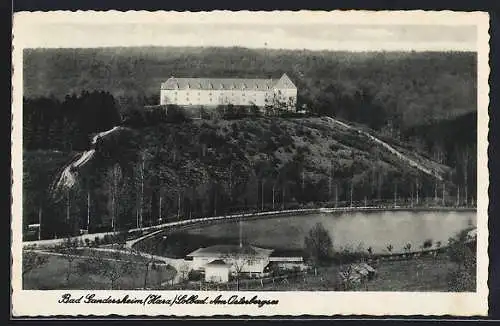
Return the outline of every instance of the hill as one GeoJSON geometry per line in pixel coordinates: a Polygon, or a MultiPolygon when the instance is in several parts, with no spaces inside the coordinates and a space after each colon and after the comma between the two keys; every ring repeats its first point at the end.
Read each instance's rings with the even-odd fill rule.
{"type": "MultiPolygon", "coordinates": [[[[120,227],[135,226],[139,214],[145,223],[151,223],[161,216],[168,219],[209,215],[283,207],[290,208],[315,204],[348,205],[351,201],[362,204],[364,200],[393,202],[396,190],[400,201],[415,195],[418,187],[421,198],[434,196],[435,187],[443,183],[399,157],[355,128],[347,128],[329,118],[265,118],[196,121],[181,123],[164,123],[140,128],[118,127],[95,138],[93,148],[76,156],[44,152],[25,152],[25,174],[39,182],[26,184],[24,197],[32,199],[23,209],[25,221],[37,221],[40,203],[46,218],[45,236],[67,232],[66,213],[83,228],[90,213],[93,228],[109,227],[113,219],[120,227]],[[58,160],[51,164],[35,164],[39,159],[47,160],[55,154],[58,160]]],[[[440,175],[447,175],[451,169],[427,158],[416,149],[386,137],[385,141],[403,156],[440,175]]],[[[454,196],[455,187],[446,180],[447,196],[454,196]]]]}
{"type": "Polygon", "coordinates": [[[24,96],[29,98],[54,96],[61,99],[68,95],[85,91],[101,90],[109,92],[119,101],[122,110],[127,110],[129,106],[158,102],[160,83],[171,76],[186,77],[193,76],[250,77],[276,77],[286,72],[297,85],[300,105],[306,105],[314,112],[364,123],[375,129],[382,128],[389,120],[402,129],[416,125],[433,122],[476,110],[476,54],[467,52],[398,53],[394,52],[356,53],[320,51],[264,50],[240,48],[188,48],[144,47],[137,48],[59,49],[28,49],[24,51],[23,65],[24,83],[24,96]]]}

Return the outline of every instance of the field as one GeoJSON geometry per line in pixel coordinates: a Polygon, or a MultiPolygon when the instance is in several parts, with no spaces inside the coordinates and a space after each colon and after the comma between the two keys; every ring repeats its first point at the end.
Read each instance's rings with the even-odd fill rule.
{"type": "MultiPolygon", "coordinates": [[[[98,290],[111,289],[111,281],[108,276],[105,276],[100,273],[91,272],[79,273],[78,266],[88,258],[81,256],[72,261],[69,281],[67,281],[68,261],[63,257],[49,254],[47,263],[42,266],[27,273],[23,277],[23,289],[49,290],[64,289],[91,289],[98,290]]],[[[143,289],[144,285],[144,278],[146,270],[146,265],[139,259],[133,262],[132,267],[127,273],[123,273],[121,277],[114,282],[113,289],[131,290],[134,289],[143,289]]],[[[161,284],[170,280],[175,276],[176,272],[173,268],[164,265],[149,269],[147,283],[147,288],[158,288],[161,284]]],[[[109,261],[108,267],[113,270],[118,270],[123,266],[124,262],[120,261],[109,261]]],[[[98,252],[104,258],[109,258],[109,253],[105,252],[98,252]]]]}
{"type": "MultiPolygon", "coordinates": [[[[405,260],[384,261],[373,265],[377,270],[377,274],[374,279],[352,286],[348,291],[365,291],[418,292],[422,291],[429,292],[452,292],[456,290],[449,287],[450,276],[458,266],[444,257],[423,257],[405,260]]],[[[316,273],[312,270],[302,274],[279,276],[261,279],[243,279],[239,281],[239,290],[258,291],[344,291],[339,275],[340,269],[338,265],[318,267],[316,273]]],[[[214,290],[218,291],[223,290],[233,291],[237,289],[236,280],[226,284],[210,284],[197,281],[188,283],[164,286],[164,289],[177,290],[214,290]]],[[[474,291],[473,286],[462,290],[474,291]]]]}

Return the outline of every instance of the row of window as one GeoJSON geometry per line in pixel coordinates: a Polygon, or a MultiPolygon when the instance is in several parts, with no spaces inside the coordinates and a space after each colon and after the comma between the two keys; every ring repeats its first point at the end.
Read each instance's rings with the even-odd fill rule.
{"type": "MultiPolygon", "coordinates": [[[[177,95],[174,95],[174,100],[177,101],[178,99],[177,95]]],[[[255,100],[255,96],[251,96],[250,100],[255,100]]],[[[189,96],[186,96],[186,101],[189,101],[189,96]]],[[[213,101],[212,97],[210,97],[209,100],[211,102],[213,101]]],[[[200,99],[198,96],[197,100],[200,101],[200,99]]],[[[245,94],[242,95],[245,96],[245,94]]]]}
{"type": "MultiPolygon", "coordinates": [[[[188,96],[191,94],[188,92],[186,92],[186,96],[188,96]]],[[[178,91],[174,92],[174,95],[177,96],[177,92],[178,91]]],[[[202,94],[199,92],[196,94],[199,96],[202,94]]],[[[234,92],[230,94],[233,96],[236,94],[234,92]]],[[[212,96],[212,93],[211,92],[207,95],[212,96]]],[[[246,96],[245,93],[242,93],[242,96],[246,96]]],[[[220,94],[223,95],[225,94],[220,94]]],[[[255,94],[254,95],[255,97],[255,94]]]]}

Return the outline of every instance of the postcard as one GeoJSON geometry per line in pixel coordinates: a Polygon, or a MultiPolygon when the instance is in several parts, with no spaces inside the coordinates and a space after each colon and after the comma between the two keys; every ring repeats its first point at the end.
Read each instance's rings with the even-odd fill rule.
{"type": "Polygon", "coordinates": [[[488,310],[488,136],[489,16],[484,12],[420,11],[242,11],[180,12],[56,11],[15,13],[13,18],[12,189],[12,316],[24,316],[302,316],[371,315],[484,316],[488,310]]]}

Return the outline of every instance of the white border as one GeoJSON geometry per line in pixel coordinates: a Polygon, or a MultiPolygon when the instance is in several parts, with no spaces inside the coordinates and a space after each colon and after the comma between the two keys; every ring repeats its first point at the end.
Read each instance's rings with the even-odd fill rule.
{"type": "MultiPolygon", "coordinates": [[[[409,11],[379,12],[356,11],[338,12],[231,12],[223,11],[196,13],[182,12],[115,12],[59,12],[16,13],[14,17],[13,44],[12,167],[13,176],[12,195],[12,312],[13,316],[93,315],[104,316],[111,314],[123,315],[178,316],[247,315],[253,316],[346,315],[434,315],[483,316],[487,314],[488,280],[488,190],[489,180],[487,151],[489,88],[488,82],[489,70],[488,58],[489,52],[489,17],[487,13],[474,12],[470,13],[409,11]],[[254,305],[181,305],[167,306],[113,305],[57,304],[62,293],[71,292],[75,297],[91,292],[103,297],[109,294],[119,297],[127,293],[138,298],[151,293],[147,291],[32,291],[22,290],[21,274],[22,218],[22,95],[23,86],[22,65],[22,51],[29,37],[30,22],[76,22],[93,24],[99,22],[160,22],[166,18],[186,22],[198,22],[217,23],[222,17],[225,23],[235,24],[248,22],[265,24],[271,22],[317,23],[334,20],[340,24],[371,24],[470,25],[477,25],[478,63],[478,163],[477,224],[478,228],[477,293],[347,292],[255,292],[260,298],[279,299],[279,305],[259,308],[254,305]]],[[[180,292],[154,291],[168,297],[180,292]]],[[[212,297],[221,292],[197,292],[202,296],[207,295],[212,297]]],[[[249,299],[253,292],[240,293],[249,299]]],[[[234,293],[222,292],[228,296],[234,293]]],[[[196,292],[182,291],[187,294],[196,292]]]]}

